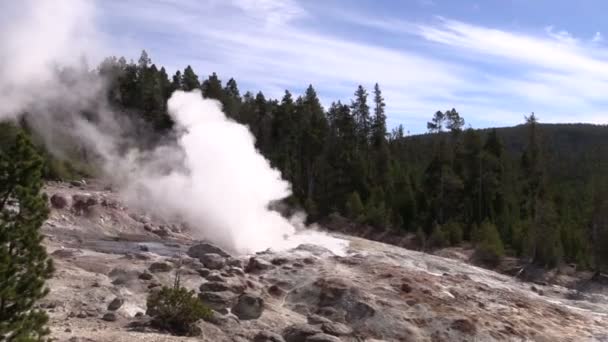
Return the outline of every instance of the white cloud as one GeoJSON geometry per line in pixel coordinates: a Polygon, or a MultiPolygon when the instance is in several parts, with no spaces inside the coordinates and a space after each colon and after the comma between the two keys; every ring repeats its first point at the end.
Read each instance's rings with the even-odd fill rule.
{"type": "Polygon", "coordinates": [[[133,0],[127,4],[117,0],[100,2],[113,15],[118,12],[128,31],[121,34],[133,37],[128,47],[148,48],[154,59],[162,64],[180,68],[191,63],[202,77],[214,70],[225,79],[232,77],[253,90],[262,90],[267,96],[280,97],[285,88],[292,90],[302,89],[312,82],[322,98],[348,101],[357,85],[361,83],[370,90],[376,80],[380,83],[388,103],[389,121],[396,124],[401,118],[409,128],[413,123],[416,131],[424,130],[425,119],[438,109],[457,107],[470,122],[505,124],[515,124],[522,121],[523,114],[535,111],[548,121],[558,120],[569,113],[585,111],[596,114],[608,87],[608,51],[591,42],[578,39],[566,31],[549,28],[535,35],[485,27],[443,18],[427,24],[401,21],[397,18],[376,18],[360,12],[341,12],[328,9],[323,13],[330,16],[332,27],[320,25],[321,20],[314,10],[307,11],[294,1],[246,0],[218,1],[173,0],[153,1],[133,0]],[[354,33],[346,37],[333,32],[334,26],[346,22],[379,38],[362,40],[354,33]],[[152,48],[147,45],[150,41],[138,38],[141,32],[151,35],[158,34],[160,43],[152,48]],[[387,37],[404,43],[391,49],[382,45],[382,40],[387,37]],[[133,12],[132,7],[142,8],[133,12]]]}

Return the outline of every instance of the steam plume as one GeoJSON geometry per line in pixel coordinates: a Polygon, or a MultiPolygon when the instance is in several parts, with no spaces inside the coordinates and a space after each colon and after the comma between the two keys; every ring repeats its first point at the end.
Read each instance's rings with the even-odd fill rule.
{"type": "Polygon", "coordinates": [[[120,116],[112,112],[103,100],[103,84],[97,76],[92,76],[77,56],[84,54],[96,56],[101,50],[89,41],[99,42],[101,36],[95,29],[92,2],[81,0],[58,1],[38,1],[6,2],[0,4],[0,113],[0,119],[15,118],[26,111],[29,115],[29,122],[55,154],[62,155],[67,147],[77,144],[92,150],[100,159],[99,167],[119,188],[120,193],[128,203],[169,219],[177,217],[186,222],[198,235],[235,252],[250,253],[272,248],[278,250],[294,247],[301,243],[320,244],[338,253],[344,250],[345,242],[305,228],[301,215],[288,219],[267,208],[271,202],[287,197],[291,187],[255,148],[253,136],[246,127],[226,118],[218,101],[203,99],[200,92],[175,92],[169,100],[168,108],[177,125],[177,144],[160,146],[150,151],[140,151],[128,138],[129,128],[120,116]],[[96,120],[85,120],[81,114],[84,110],[97,112],[96,120]],[[59,73],[58,65],[71,68],[59,73]]]}

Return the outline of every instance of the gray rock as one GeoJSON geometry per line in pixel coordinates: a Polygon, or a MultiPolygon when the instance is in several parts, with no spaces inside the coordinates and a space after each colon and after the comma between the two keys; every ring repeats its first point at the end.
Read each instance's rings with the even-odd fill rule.
{"type": "Polygon", "coordinates": [[[203,264],[206,268],[213,270],[218,270],[223,268],[226,264],[225,258],[218,254],[212,253],[207,253],[209,254],[204,254],[199,257],[199,259],[203,264]]]}
{"type": "Polygon", "coordinates": [[[209,274],[209,275],[204,278],[209,281],[220,282],[225,282],[225,279],[221,276],[219,272],[215,271],[214,271],[209,274]]]}
{"type": "Polygon", "coordinates": [[[168,263],[160,262],[155,262],[150,265],[149,270],[150,272],[154,273],[167,272],[171,271],[171,267],[168,263]]]}
{"type": "Polygon", "coordinates": [[[282,336],[272,332],[262,331],[255,335],[253,342],[285,342],[285,341],[282,336]]]}
{"type": "Polygon", "coordinates": [[[287,258],[281,257],[276,257],[271,260],[271,263],[276,266],[284,265],[284,264],[288,263],[289,260],[287,258]]]}
{"type": "Polygon", "coordinates": [[[124,303],[124,299],[120,298],[121,297],[116,297],[109,303],[107,309],[110,311],[115,311],[119,309],[124,303]]]}
{"type": "Polygon", "coordinates": [[[64,209],[68,204],[68,199],[64,196],[60,194],[55,194],[51,196],[50,201],[51,204],[53,208],[60,209],[64,209]]]}
{"type": "Polygon", "coordinates": [[[87,313],[83,311],[81,311],[75,316],[78,318],[82,318],[80,319],[86,318],[88,317],[87,313]]]}
{"type": "Polygon", "coordinates": [[[201,277],[207,277],[210,273],[211,271],[208,269],[204,268],[200,268],[196,270],[201,277]]]}
{"type": "Polygon", "coordinates": [[[112,322],[117,320],[117,315],[113,312],[109,312],[105,314],[104,315],[102,318],[105,322],[106,321],[112,322]]]}
{"type": "Polygon", "coordinates": [[[227,261],[227,265],[233,267],[242,269],[243,268],[243,264],[241,260],[239,259],[229,258],[227,261]]]}
{"type": "Polygon", "coordinates": [[[143,245],[139,245],[139,250],[144,252],[148,252],[149,251],[149,247],[147,245],[141,244],[143,245]]]}
{"type": "Polygon", "coordinates": [[[52,256],[60,258],[70,258],[74,257],[77,253],[78,251],[74,249],[64,248],[60,248],[62,249],[58,249],[51,253],[52,256]]]}
{"type": "Polygon", "coordinates": [[[139,279],[144,280],[151,280],[155,277],[152,274],[146,271],[143,271],[138,277],[139,279]]]}
{"type": "Polygon", "coordinates": [[[242,268],[236,267],[230,267],[226,272],[231,275],[236,276],[241,276],[241,277],[245,275],[245,273],[242,268]]]}
{"type": "Polygon", "coordinates": [[[199,289],[202,292],[214,292],[231,291],[230,287],[226,283],[222,282],[218,282],[212,281],[211,282],[207,282],[202,284],[199,289]]]}
{"type": "Polygon", "coordinates": [[[355,303],[353,307],[347,312],[347,316],[346,318],[349,322],[352,321],[364,320],[375,315],[376,311],[372,306],[364,302],[359,301],[355,303]]]}
{"type": "Polygon", "coordinates": [[[232,309],[232,313],[234,313],[239,319],[244,320],[257,319],[261,316],[264,309],[264,302],[262,298],[251,294],[244,293],[240,295],[237,302],[232,309]]]}
{"type": "Polygon", "coordinates": [[[323,323],[321,327],[322,331],[327,334],[335,336],[344,336],[349,335],[353,333],[353,329],[348,326],[344,324],[334,322],[330,322],[328,323],[323,323]]]}
{"type": "Polygon", "coordinates": [[[237,295],[232,292],[228,291],[224,291],[220,292],[203,292],[199,293],[199,298],[201,301],[212,309],[217,311],[221,313],[226,313],[229,311],[227,309],[233,306],[236,301],[237,295]]]}
{"type": "Polygon", "coordinates": [[[274,268],[274,266],[270,263],[262,259],[257,258],[252,256],[249,260],[248,264],[245,269],[246,274],[247,273],[255,273],[268,270],[274,268]]]}
{"type": "Polygon", "coordinates": [[[200,259],[200,257],[206,254],[217,254],[225,258],[230,257],[230,254],[218,247],[207,243],[201,243],[188,248],[187,255],[193,258],[200,259]]]}
{"type": "Polygon", "coordinates": [[[72,209],[78,213],[82,213],[84,212],[90,207],[98,204],[98,199],[95,197],[91,195],[87,194],[76,194],[72,196],[72,209]]]}
{"type": "Polygon", "coordinates": [[[321,333],[320,334],[316,334],[308,337],[305,339],[305,342],[341,342],[341,339],[335,336],[334,336],[321,333]]]}
{"type": "Polygon", "coordinates": [[[300,251],[304,251],[309,252],[315,255],[317,255],[334,254],[328,249],[317,245],[311,244],[302,244],[295,248],[295,250],[300,251]]]}
{"type": "Polygon", "coordinates": [[[312,325],[328,323],[332,323],[333,322],[329,319],[322,316],[316,315],[309,315],[307,318],[307,322],[312,325]]]}
{"type": "Polygon", "coordinates": [[[306,342],[307,338],[314,335],[322,333],[319,327],[314,326],[306,324],[296,324],[289,326],[283,330],[283,336],[286,342],[306,342]]]}

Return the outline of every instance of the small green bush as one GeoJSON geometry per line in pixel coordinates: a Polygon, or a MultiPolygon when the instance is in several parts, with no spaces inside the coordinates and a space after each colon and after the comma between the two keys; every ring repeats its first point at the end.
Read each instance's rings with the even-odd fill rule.
{"type": "Polygon", "coordinates": [[[159,291],[152,292],[148,297],[147,302],[147,314],[153,318],[152,324],[155,328],[166,330],[177,335],[186,335],[193,336],[201,333],[194,324],[201,319],[209,318],[212,314],[212,311],[202,303],[193,291],[189,291],[182,287],[177,286],[172,288],[164,287],[159,291]]]}
{"type": "Polygon", "coordinates": [[[449,243],[453,246],[457,245],[461,243],[463,239],[463,231],[460,224],[455,222],[450,222],[444,226],[445,233],[448,235],[449,243]]]}
{"type": "Polygon", "coordinates": [[[448,244],[448,238],[445,233],[439,225],[435,225],[427,241],[427,247],[433,249],[446,247],[448,244]]]}
{"type": "Polygon", "coordinates": [[[497,229],[495,225],[489,222],[483,222],[479,228],[478,235],[479,242],[477,243],[474,258],[483,264],[491,267],[495,267],[499,264],[504,253],[504,247],[497,229]]]}

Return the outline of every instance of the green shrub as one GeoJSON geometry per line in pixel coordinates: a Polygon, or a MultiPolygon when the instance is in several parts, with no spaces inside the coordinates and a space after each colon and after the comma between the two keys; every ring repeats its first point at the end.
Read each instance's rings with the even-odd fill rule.
{"type": "Polygon", "coordinates": [[[495,225],[486,221],[479,226],[478,235],[479,242],[477,242],[474,257],[476,260],[487,266],[495,267],[499,264],[504,253],[504,247],[500,237],[500,235],[495,225]]]}
{"type": "Polygon", "coordinates": [[[447,224],[444,227],[445,234],[447,234],[450,245],[454,246],[459,244],[462,242],[463,238],[463,231],[460,224],[455,222],[451,222],[447,224]]]}
{"type": "Polygon", "coordinates": [[[198,320],[210,317],[212,313],[210,309],[203,304],[198,298],[193,291],[189,291],[182,287],[177,286],[172,288],[164,287],[159,291],[152,292],[148,297],[147,302],[147,314],[153,318],[152,325],[157,328],[166,330],[177,335],[189,335],[191,336],[200,334],[200,330],[194,325],[198,320]]]}
{"type": "Polygon", "coordinates": [[[448,244],[448,238],[445,233],[439,225],[435,225],[432,232],[427,241],[427,247],[428,247],[432,249],[446,247],[448,244]]]}
{"type": "Polygon", "coordinates": [[[352,220],[359,222],[363,222],[365,219],[365,210],[363,204],[359,195],[357,192],[353,192],[348,198],[345,207],[347,217],[352,220]]]}

